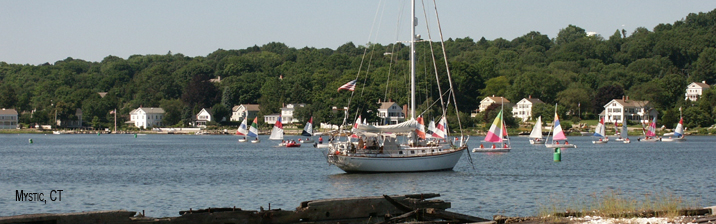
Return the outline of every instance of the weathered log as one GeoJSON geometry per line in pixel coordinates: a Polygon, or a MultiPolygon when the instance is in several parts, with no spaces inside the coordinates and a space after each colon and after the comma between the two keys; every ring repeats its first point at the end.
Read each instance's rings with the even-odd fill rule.
{"type": "Polygon", "coordinates": [[[430,216],[446,220],[457,220],[461,222],[467,222],[471,223],[476,222],[490,222],[491,220],[486,219],[474,216],[466,215],[458,213],[441,210],[429,208],[428,208],[426,209],[425,210],[425,216],[428,217],[430,216]]]}

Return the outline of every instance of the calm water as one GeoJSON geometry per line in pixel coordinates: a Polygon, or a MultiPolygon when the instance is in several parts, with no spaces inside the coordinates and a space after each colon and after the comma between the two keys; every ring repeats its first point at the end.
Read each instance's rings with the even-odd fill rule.
{"type": "MultiPolygon", "coordinates": [[[[422,173],[376,174],[346,174],[336,167],[327,164],[320,150],[306,146],[299,148],[274,148],[275,143],[265,140],[261,144],[238,143],[235,136],[144,135],[135,138],[131,135],[0,135],[0,216],[36,213],[72,212],[123,209],[137,211],[145,210],[149,217],[178,216],[179,210],[234,206],[250,210],[258,210],[259,206],[293,210],[301,201],[327,198],[361,196],[378,196],[384,194],[441,193],[440,199],[452,202],[452,211],[489,218],[496,214],[519,216],[535,215],[541,205],[547,205],[552,200],[567,200],[614,189],[635,197],[649,193],[670,192],[703,206],[716,205],[716,137],[690,136],[686,143],[645,143],[633,141],[630,145],[613,142],[602,145],[592,145],[590,137],[570,137],[570,143],[577,144],[580,148],[563,150],[561,163],[554,163],[552,151],[543,147],[529,145],[525,137],[512,137],[513,151],[505,154],[471,154],[474,170],[466,153],[453,171],[422,173]],[[47,203],[15,201],[15,190],[43,193],[47,203]],[[48,201],[50,190],[63,190],[61,201],[48,201]],[[27,142],[32,137],[33,145],[27,142]]],[[[480,138],[475,136],[469,143],[471,147],[478,147],[480,138]]]]}

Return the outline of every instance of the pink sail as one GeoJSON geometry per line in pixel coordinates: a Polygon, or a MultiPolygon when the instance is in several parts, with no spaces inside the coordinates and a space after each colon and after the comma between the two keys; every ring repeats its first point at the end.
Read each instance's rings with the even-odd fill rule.
{"type": "Polygon", "coordinates": [[[502,142],[503,140],[502,136],[503,136],[502,118],[502,110],[497,116],[494,121],[489,130],[486,136],[484,141],[487,142],[502,142]]]}
{"type": "Polygon", "coordinates": [[[654,117],[652,122],[649,125],[646,134],[646,136],[653,137],[657,136],[656,135],[656,117],[654,117]]]}
{"type": "Polygon", "coordinates": [[[554,127],[553,141],[554,140],[563,140],[567,139],[561,127],[558,116],[555,112],[554,127]]]}

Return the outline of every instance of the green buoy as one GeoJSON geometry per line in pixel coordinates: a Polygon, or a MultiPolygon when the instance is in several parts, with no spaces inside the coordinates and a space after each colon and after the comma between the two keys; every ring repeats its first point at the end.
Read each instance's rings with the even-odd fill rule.
{"type": "Polygon", "coordinates": [[[137,138],[137,134],[135,132],[134,137],[135,138],[137,138]]]}
{"type": "Polygon", "coordinates": [[[554,155],[553,154],[554,160],[554,162],[560,162],[561,160],[561,153],[560,148],[555,148],[554,155]]]}
{"type": "Polygon", "coordinates": [[[33,142],[33,140],[31,139],[29,139],[29,143],[32,144],[33,142]]]}

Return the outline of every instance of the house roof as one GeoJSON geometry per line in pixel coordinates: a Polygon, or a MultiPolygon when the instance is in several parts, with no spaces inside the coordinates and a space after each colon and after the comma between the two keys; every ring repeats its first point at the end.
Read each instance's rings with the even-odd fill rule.
{"type": "MultiPolygon", "coordinates": [[[[142,110],[146,113],[165,113],[165,111],[161,108],[152,108],[154,107],[146,108],[141,107],[136,110],[142,110]]],[[[134,112],[133,110],[132,112],[134,112]]]]}
{"type": "Polygon", "coordinates": [[[503,102],[505,103],[509,103],[511,102],[507,99],[503,97],[496,97],[492,96],[494,97],[485,97],[485,99],[489,99],[497,103],[503,102]]]}
{"type": "Polygon", "coordinates": [[[9,109],[4,108],[0,109],[0,115],[16,115],[18,114],[16,110],[14,109],[9,109]]]}
{"type": "Polygon", "coordinates": [[[645,101],[629,100],[618,99],[614,99],[605,105],[604,107],[606,107],[613,101],[617,103],[618,103],[624,107],[633,107],[637,108],[647,106],[645,105],[649,104],[649,101],[645,101]]]}
{"type": "Polygon", "coordinates": [[[236,105],[232,107],[232,111],[237,112],[239,108],[243,105],[246,111],[260,111],[260,107],[259,104],[239,104],[241,105],[236,105]]]}
{"type": "Polygon", "coordinates": [[[711,87],[707,84],[699,82],[694,82],[689,85],[690,87],[693,84],[697,85],[698,87],[705,88],[709,88],[711,87]]]}
{"type": "MultiPolygon", "coordinates": [[[[380,105],[379,109],[383,109],[387,110],[388,109],[393,105],[398,104],[395,102],[381,102],[381,107],[380,105]]],[[[403,108],[398,108],[401,109],[403,108]]]]}
{"type": "Polygon", "coordinates": [[[533,104],[537,104],[544,103],[544,102],[537,98],[524,98],[520,101],[525,100],[531,102],[533,104]]]}

